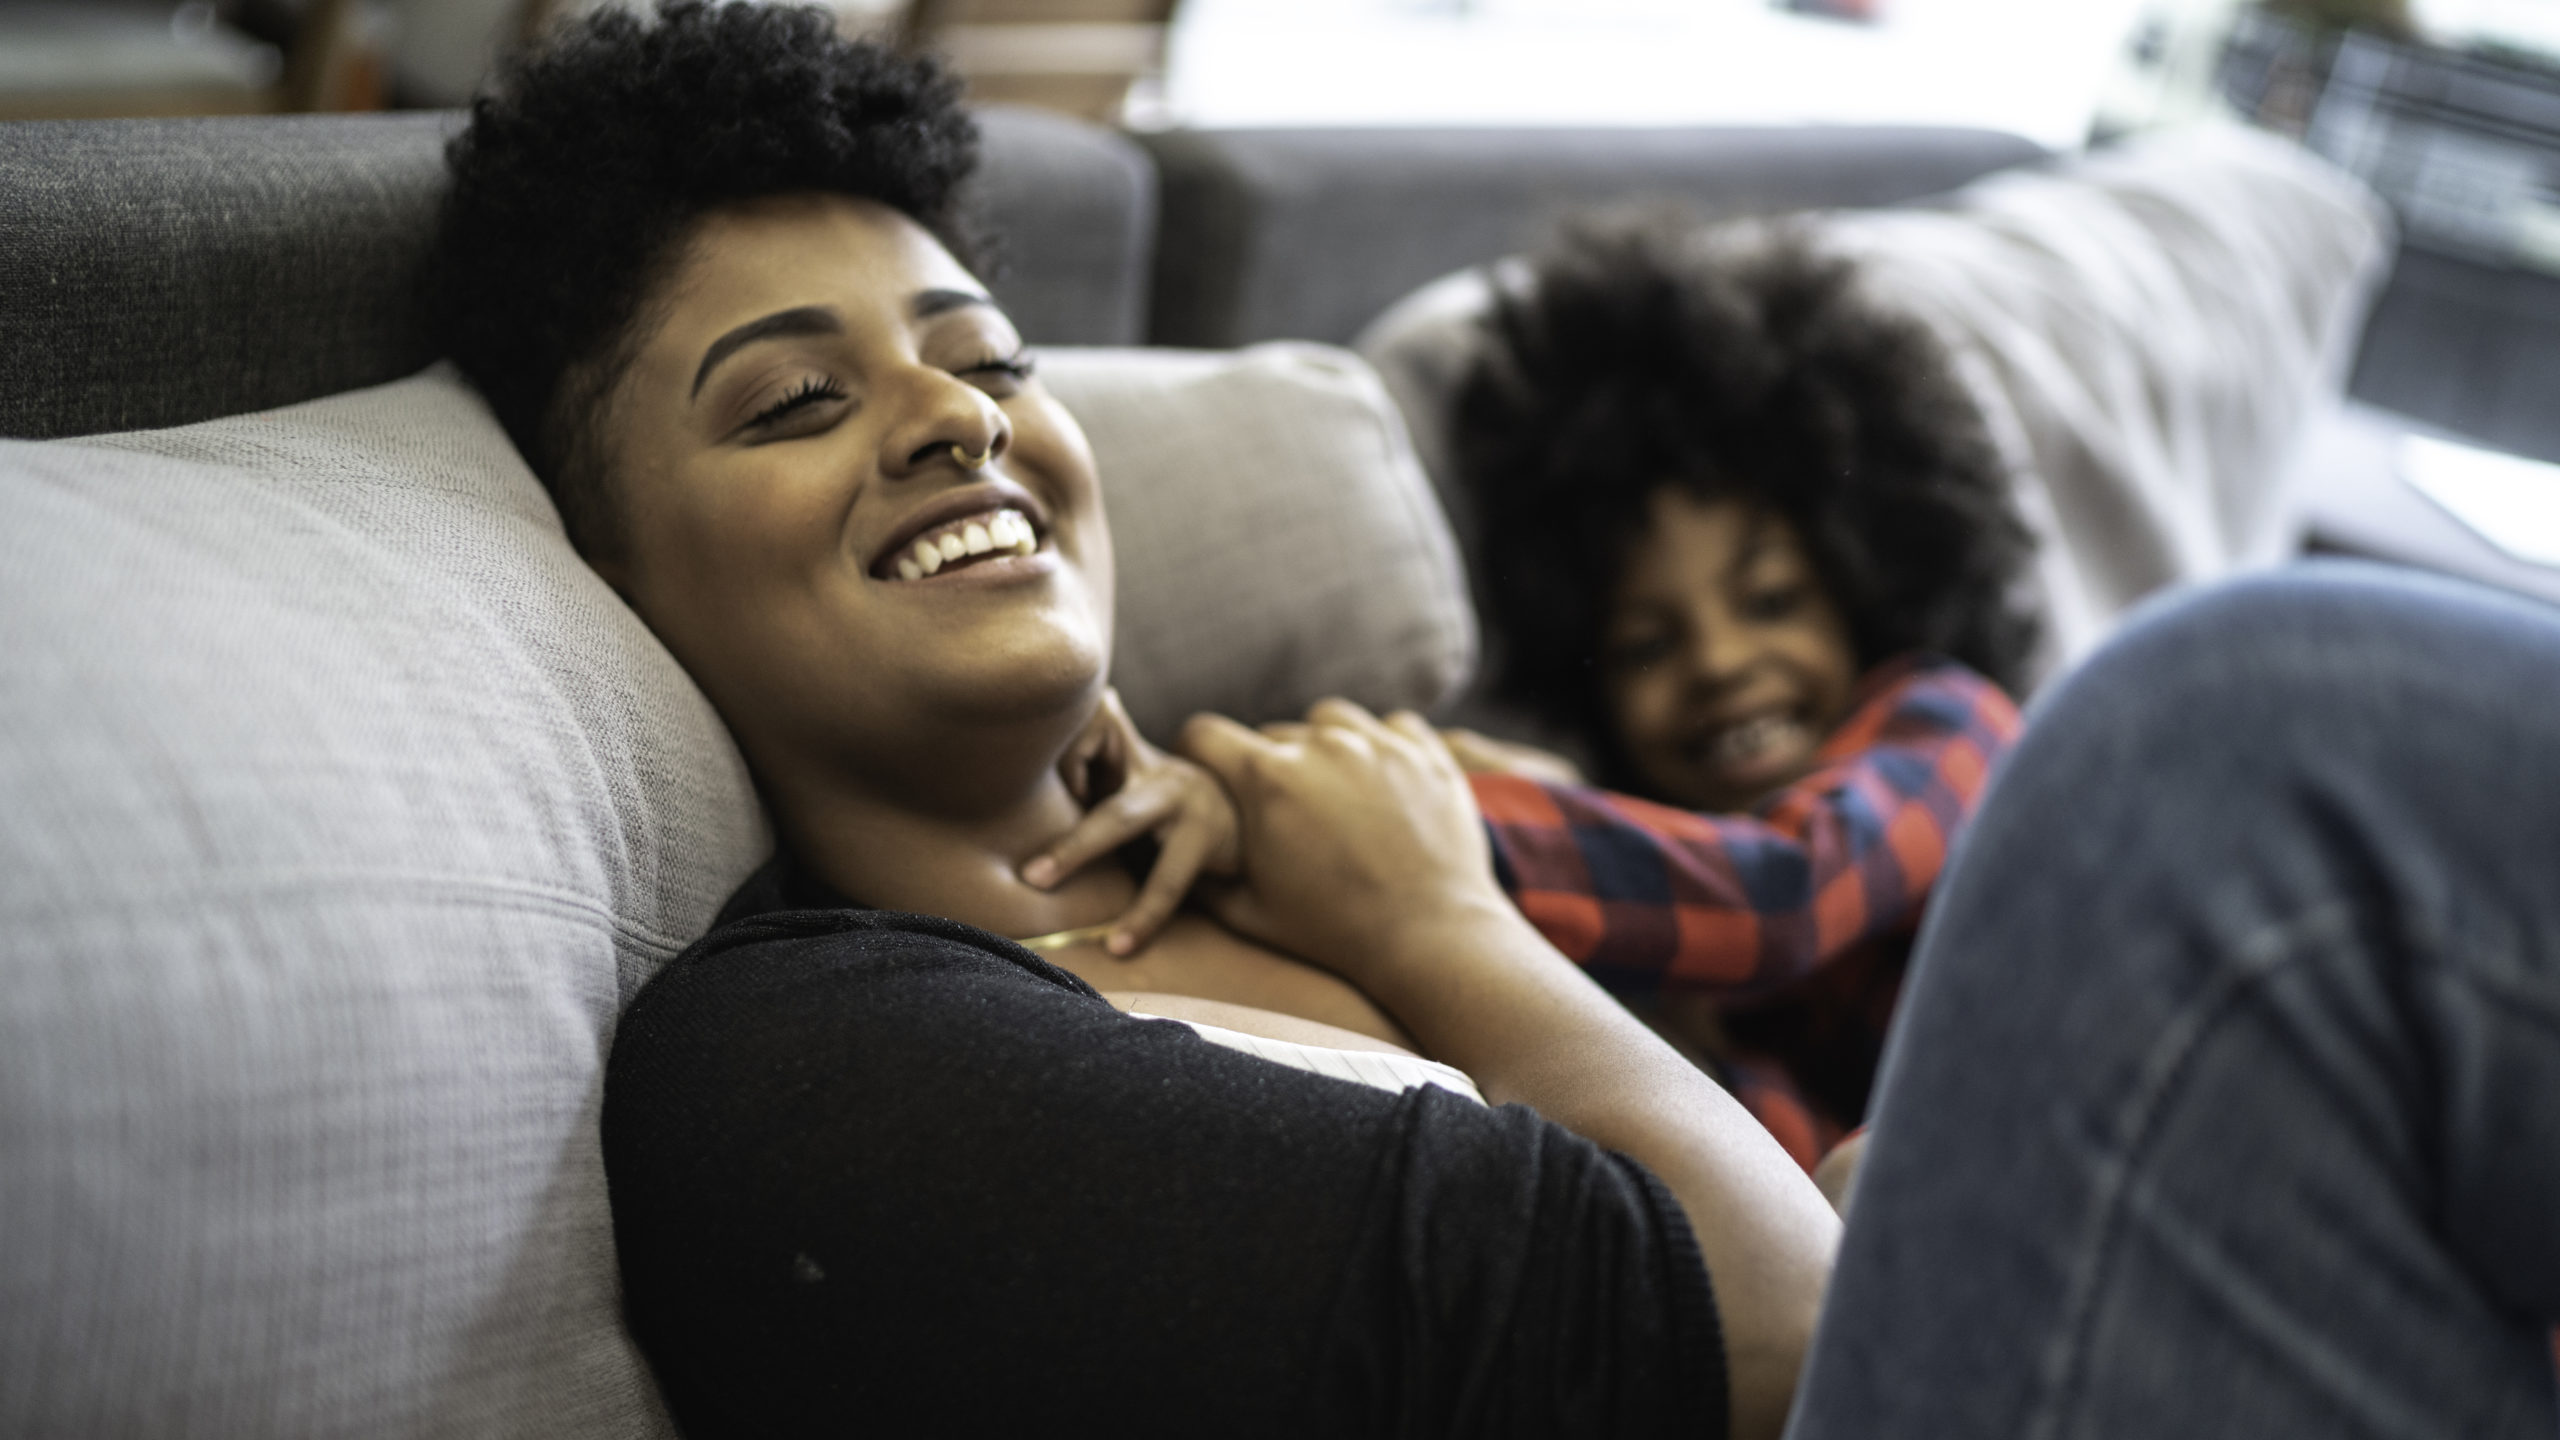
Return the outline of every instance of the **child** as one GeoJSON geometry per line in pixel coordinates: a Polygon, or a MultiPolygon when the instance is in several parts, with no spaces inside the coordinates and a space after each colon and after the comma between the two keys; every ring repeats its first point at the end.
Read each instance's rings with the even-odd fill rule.
{"type": "Polygon", "coordinates": [[[1807,1165],[1861,1117],[1914,925],[1947,850],[2019,722],[2009,698],[2038,639],[2019,592],[2033,549],[1981,420],[1929,332],[1864,300],[1846,263],[1823,258],[1783,222],[1703,226],[1650,217],[1586,225],[1533,264],[1490,319],[1491,340],[1457,399],[1453,457],[1480,530],[1480,588],[1502,655],[1494,692],[1577,740],[1607,791],[1578,787],[1550,761],[1459,733],[1453,747],[1473,770],[1506,886],[1552,941],[1721,1067],[1753,1110],[1807,1165]]]}
{"type": "MultiPolygon", "coordinates": [[[[1576,739],[1606,791],[1558,757],[1459,730],[1446,738],[1472,771],[1504,886],[1555,945],[1694,1049],[1808,1168],[1860,1119],[1920,905],[2019,719],[2000,683],[2016,684],[2037,635],[2016,594],[2032,547],[1980,422],[1926,331],[1866,306],[1845,266],[1818,258],[1785,226],[1695,228],[1648,220],[1586,227],[1538,262],[1492,320],[1491,342],[1460,396],[1455,454],[1481,534],[1483,600],[1502,648],[1495,690],[1576,739]]],[[[1178,904],[1194,873],[1233,867],[1213,782],[1150,752],[1109,706],[1069,766],[1080,795],[1115,797],[1028,867],[1025,877],[1045,884],[1137,834],[1156,833],[1164,853],[1113,945],[1127,954],[1178,904]]]]}

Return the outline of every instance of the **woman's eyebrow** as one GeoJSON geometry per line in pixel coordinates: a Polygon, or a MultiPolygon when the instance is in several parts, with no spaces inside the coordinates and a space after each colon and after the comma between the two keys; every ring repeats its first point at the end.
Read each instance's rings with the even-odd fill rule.
{"type": "Polygon", "coordinates": [[[992,308],[994,303],[990,297],[980,293],[947,289],[927,289],[918,292],[911,298],[910,311],[913,318],[920,321],[957,309],[972,306],[986,306],[992,308]]]}
{"type": "Polygon", "coordinates": [[[723,334],[708,347],[697,371],[690,395],[697,398],[708,376],[717,365],[741,348],[757,341],[778,336],[832,335],[843,333],[842,321],[832,309],[818,306],[805,306],[780,311],[741,325],[723,334]]]}

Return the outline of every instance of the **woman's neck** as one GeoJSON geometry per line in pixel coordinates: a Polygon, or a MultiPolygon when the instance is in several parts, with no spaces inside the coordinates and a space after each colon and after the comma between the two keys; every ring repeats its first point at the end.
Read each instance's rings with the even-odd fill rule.
{"type": "Polygon", "coordinates": [[[1021,882],[1018,868],[1072,828],[1084,812],[1057,774],[1054,755],[1011,801],[940,814],[885,798],[843,777],[771,789],[776,821],[783,843],[820,878],[852,900],[874,907],[945,916],[1017,939],[1097,923],[1121,913],[1135,893],[1135,883],[1115,865],[1094,865],[1047,892],[1021,882]]]}

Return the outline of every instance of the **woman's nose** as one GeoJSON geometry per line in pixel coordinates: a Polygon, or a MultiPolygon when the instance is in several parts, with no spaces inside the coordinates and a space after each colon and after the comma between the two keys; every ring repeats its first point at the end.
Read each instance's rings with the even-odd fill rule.
{"type": "Polygon", "coordinates": [[[908,412],[885,434],[880,467],[894,479],[927,473],[939,467],[955,466],[963,470],[978,470],[1003,454],[1010,446],[1010,423],[1001,408],[983,391],[948,372],[920,366],[899,397],[908,412]]]}

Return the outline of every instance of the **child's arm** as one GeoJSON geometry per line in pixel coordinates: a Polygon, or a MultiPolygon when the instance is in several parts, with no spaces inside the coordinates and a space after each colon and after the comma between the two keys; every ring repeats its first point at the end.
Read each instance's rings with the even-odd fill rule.
{"type": "Polygon", "coordinates": [[[1974,809],[1992,765],[2014,740],[2021,724],[2014,704],[1992,683],[1953,660],[1913,658],[1881,666],[1866,682],[1867,696],[1821,750],[1818,768],[1745,815],[1700,815],[1604,791],[1490,773],[1469,777],[1493,840],[1498,879],[1548,940],[1620,994],[1643,994],[1667,987],[1749,994],[1799,978],[1863,939],[1908,926],[1936,879],[1952,839],[1974,809]]]}

